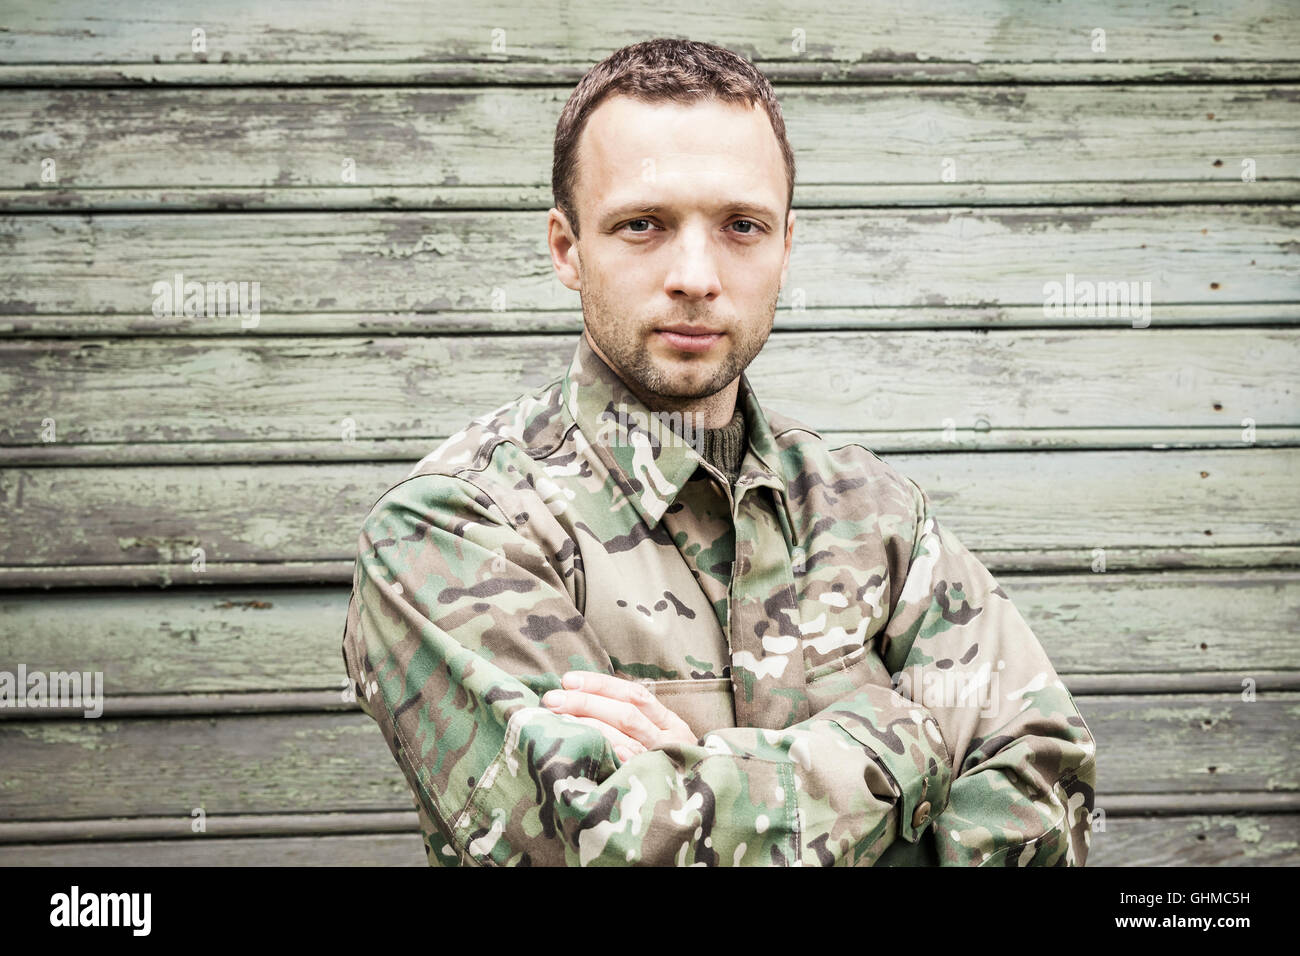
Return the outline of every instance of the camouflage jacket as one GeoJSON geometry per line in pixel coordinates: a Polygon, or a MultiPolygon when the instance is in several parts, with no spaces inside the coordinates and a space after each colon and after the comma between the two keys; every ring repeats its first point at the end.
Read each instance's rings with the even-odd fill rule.
{"type": "Polygon", "coordinates": [[[378,723],[414,794],[432,865],[858,865],[916,863],[975,865],[1082,865],[1086,858],[1095,779],[1095,741],[1037,639],[988,570],[935,518],[929,498],[916,484],[859,444],[830,449],[818,432],[760,407],[745,375],[739,393],[748,421],[748,445],[734,490],[666,417],[652,416],[582,338],[564,378],[481,417],[446,441],[375,501],[361,530],[342,653],[363,710],[378,723]],[[596,728],[542,707],[539,698],[573,668],[643,681],[699,735],[695,744],[653,748],[622,763],[596,728]]]}

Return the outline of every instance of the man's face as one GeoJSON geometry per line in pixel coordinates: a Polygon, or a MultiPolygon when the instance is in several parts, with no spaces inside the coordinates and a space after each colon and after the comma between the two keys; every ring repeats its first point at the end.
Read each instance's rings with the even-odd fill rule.
{"type": "Polygon", "coordinates": [[[732,384],[760,351],[772,328],[779,293],[787,272],[794,216],[786,217],[787,171],[765,110],[705,99],[690,105],[642,102],[620,94],[603,101],[589,117],[578,146],[579,165],[574,195],[582,235],[576,246],[556,242],[558,212],[552,214],[552,251],[563,282],[580,291],[586,333],[593,348],[643,400],[658,408],[683,408],[732,384]]]}

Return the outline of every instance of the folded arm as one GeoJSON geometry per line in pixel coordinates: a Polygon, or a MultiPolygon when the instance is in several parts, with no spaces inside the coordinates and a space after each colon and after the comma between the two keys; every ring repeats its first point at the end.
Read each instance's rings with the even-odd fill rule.
{"type": "Polygon", "coordinates": [[[882,655],[899,692],[921,703],[934,715],[953,753],[955,775],[945,808],[935,821],[933,839],[939,862],[946,865],[1083,865],[1087,856],[1096,777],[1095,742],[1067,689],[1056,674],[1042,646],[992,574],[934,516],[928,496],[909,479],[919,517],[911,563],[899,600],[881,638],[882,655]]]}
{"type": "Polygon", "coordinates": [[[930,818],[915,811],[926,802],[936,810],[946,803],[952,762],[934,718],[924,708],[883,686],[865,686],[808,719],[783,730],[728,728],[707,735],[702,744],[672,743],[622,762],[599,729],[541,706],[539,695],[559,686],[559,673],[576,668],[612,672],[612,665],[564,587],[565,569],[479,489],[457,477],[419,476],[397,486],[373,509],[362,530],[344,655],[366,712],[376,720],[416,796],[456,859],[483,864],[739,864],[780,865],[872,863],[899,834],[913,841],[930,818]]]}

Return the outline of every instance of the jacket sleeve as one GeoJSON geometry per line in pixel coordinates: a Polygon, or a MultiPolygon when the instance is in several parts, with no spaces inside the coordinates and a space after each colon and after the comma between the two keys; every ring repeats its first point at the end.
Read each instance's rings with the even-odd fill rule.
{"type": "Polygon", "coordinates": [[[953,751],[955,778],[929,838],[940,865],[1083,865],[1087,857],[1096,778],[1095,743],[1070,694],[1054,670],[1042,646],[991,573],[935,517],[928,496],[908,478],[919,516],[914,547],[900,599],[885,629],[882,655],[898,690],[933,714],[953,751]]]}
{"type": "Polygon", "coordinates": [[[694,745],[670,745],[620,763],[602,734],[584,723],[541,707],[539,699],[570,668],[613,669],[568,593],[566,563],[531,537],[526,514],[511,518],[477,487],[459,478],[426,474],[394,486],[373,508],[362,529],[343,654],[364,710],[376,721],[426,816],[435,823],[444,845],[435,849],[461,863],[555,865],[790,865],[874,862],[910,819],[912,805],[926,792],[941,806],[950,782],[950,758],[934,718],[887,686],[864,687],[838,705],[782,731],[730,727],[694,745]]]}

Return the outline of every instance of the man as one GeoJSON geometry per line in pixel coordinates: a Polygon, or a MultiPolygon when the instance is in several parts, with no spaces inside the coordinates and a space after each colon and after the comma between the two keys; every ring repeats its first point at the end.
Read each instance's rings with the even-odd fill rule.
{"type": "Polygon", "coordinates": [[[760,407],[744,371],[769,337],[792,246],[794,161],[771,85],[746,60],[709,44],[660,39],[618,50],[581,80],[558,121],[548,244],[559,279],[580,293],[585,327],[565,377],[478,419],[444,443],[376,501],[363,527],[342,651],[364,711],[378,722],[416,797],[430,864],[811,865],[849,864],[1083,865],[1095,779],[1094,740],[1036,638],[988,571],[936,520],[924,491],[860,445],[831,449],[814,430],[760,407]]]}

